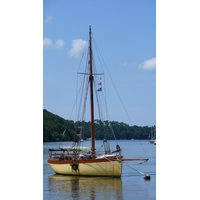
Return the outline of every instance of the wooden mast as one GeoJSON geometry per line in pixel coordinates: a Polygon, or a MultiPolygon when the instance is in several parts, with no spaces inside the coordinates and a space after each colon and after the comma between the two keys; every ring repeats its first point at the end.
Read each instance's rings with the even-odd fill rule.
{"type": "Polygon", "coordinates": [[[94,132],[94,113],[93,96],[93,80],[92,63],[92,48],[91,29],[91,25],[89,28],[89,45],[90,61],[90,74],[89,78],[90,84],[90,97],[91,113],[91,146],[92,154],[92,158],[95,158],[95,149],[94,132]]]}

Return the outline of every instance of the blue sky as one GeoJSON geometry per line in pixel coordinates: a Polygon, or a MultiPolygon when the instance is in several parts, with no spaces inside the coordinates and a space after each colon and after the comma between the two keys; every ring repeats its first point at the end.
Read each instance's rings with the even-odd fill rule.
{"type": "Polygon", "coordinates": [[[93,37],[99,49],[117,90],[131,121],[131,124],[116,93],[111,83],[108,82],[107,93],[107,102],[111,120],[116,121],[123,122],[134,125],[145,126],[153,126],[156,122],[156,1],[151,0],[137,1],[93,1],[89,0],[79,1],[50,1],[44,0],[43,3],[43,108],[68,120],[76,97],[76,88],[77,72],[84,45],[88,39],[89,27],[91,24],[93,37]]]}

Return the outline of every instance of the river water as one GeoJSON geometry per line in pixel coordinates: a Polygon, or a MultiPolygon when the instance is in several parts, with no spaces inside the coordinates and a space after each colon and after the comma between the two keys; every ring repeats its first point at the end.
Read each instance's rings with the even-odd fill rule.
{"type": "MultiPolygon", "coordinates": [[[[43,146],[43,199],[53,200],[54,199],[87,199],[91,199],[100,200],[104,199],[113,200],[129,199],[144,200],[152,200],[156,199],[156,146],[147,142],[149,141],[127,140],[120,140],[118,142],[122,150],[122,154],[125,158],[136,157],[148,157],[149,161],[140,165],[138,164],[136,165],[131,162],[128,162],[128,166],[123,164],[122,174],[121,178],[76,177],[72,176],[68,176],[56,175],[50,167],[49,167],[47,162],[48,156],[47,148],[56,148],[56,149],[60,146],[67,146],[72,144],[72,142],[64,142],[44,143],[43,146]],[[143,175],[137,171],[142,172],[151,176],[151,180],[145,180],[143,175]]],[[[110,143],[111,151],[115,150],[116,142],[112,140],[108,142],[110,143]]],[[[100,147],[103,141],[95,141],[96,150],[100,147]]],[[[90,146],[91,141],[85,141],[83,146],[90,146]]]]}

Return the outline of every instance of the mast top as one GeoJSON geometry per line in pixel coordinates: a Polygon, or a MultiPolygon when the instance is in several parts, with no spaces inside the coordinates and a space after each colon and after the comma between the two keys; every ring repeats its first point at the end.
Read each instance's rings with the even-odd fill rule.
{"type": "Polygon", "coordinates": [[[91,39],[91,26],[89,26],[89,33],[91,39]]]}

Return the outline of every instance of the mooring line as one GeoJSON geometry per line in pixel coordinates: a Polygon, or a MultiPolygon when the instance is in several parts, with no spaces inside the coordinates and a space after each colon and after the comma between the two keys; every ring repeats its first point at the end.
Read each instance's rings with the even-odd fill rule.
{"type": "Polygon", "coordinates": [[[146,174],[142,172],[131,167],[127,164],[124,162],[125,165],[130,168],[138,172],[143,175],[144,175],[146,174]]]}

